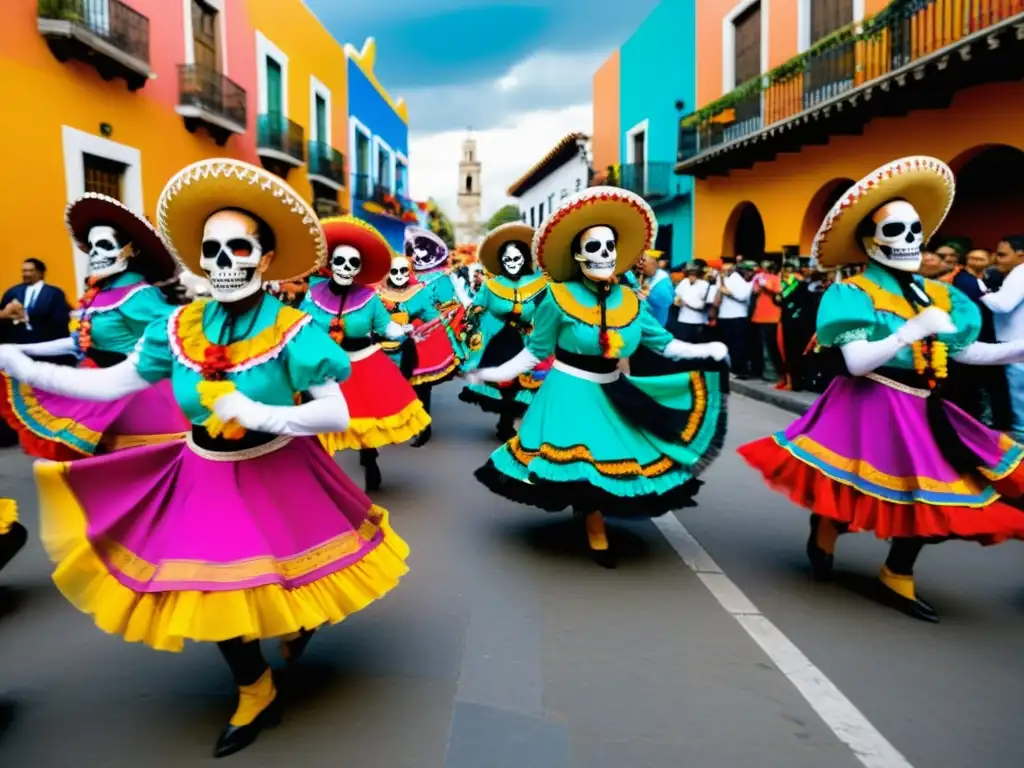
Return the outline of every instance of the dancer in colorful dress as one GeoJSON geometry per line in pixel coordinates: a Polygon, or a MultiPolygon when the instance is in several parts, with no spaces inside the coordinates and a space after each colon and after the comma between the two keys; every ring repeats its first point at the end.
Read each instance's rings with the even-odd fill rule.
{"type": "MultiPolygon", "coordinates": [[[[150,223],[110,197],[89,193],[67,206],[66,227],[79,248],[89,255],[88,289],[82,296],[73,317],[74,332],[67,338],[19,346],[25,354],[37,359],[77,355],[84,367],[111,367],[127,359],[151,322],[168,317],[175,307],[153,283],[172,281],[178,270],[176,262],[150,223]]],[[[71,395],[64,396],[38,391],[23,382],[4,377],[0,413],[19,435],[24,451],[35,457],[56,460],[68,460],[138,445],[183,439],[190,426],[174,399],[169,381],[111,402],[93,402],[71,395]]]]}
{"type": "MultiPolygon", "coordinates": [[[[430,413],[432,388],[456,376],[460,362],[451,341],[449,328],[435,306],[432,293],[427,284],[419,281],[408,258],[403,256],[394,256],[386,279],[378,285],[377,291],[393,322],[405,327],[413,325],[413,331],[402,339],[385,341],[380,344],[413,386],[427,413],[430,413]]],[[[421,447],[429,441],[432,435],[432,427],[428,425],[413,443],[413,447],[421,447]]]]}
{"type": "MultiPolygon", "coordinates": [[[[519,222],[512,222],[497,227],[487,235],[478,252],[480,260],[486,270],[496,276],[486,281],[477,294],[469,311],[464,338],[468,356],[465,364],[468,369],[491,368],[511,360],[524,349],[537,307],[546,295],[547,281],[543,275],[534,272],[530,244],[535,233],[534,228],[519,222]]],[[[496,431],[499,441],[506,442],[515,435],[514,423],[526,410],[542,380],[536,370],[521,374],[509,381],[492,384],[483,382],[467,385],[460,394],[460,400],[479,406],[483,411],[500,415],[496,431]]]]}
{"type": "Polygon", "coordinates": [[[534,317],[534,328],[523,351],[501,366],[467,373],[472,383],[508,381],[553,354],[554,365],[524,416],[518,435],[495,452],[475,476],[496,494],[552,512],[570,508],[584,520],[591,554],[604,567],[614,567],[603,517],[653,517],[690,504],[701,483],[696,478],[721,448],[727,422],[717,364],[694,364],[694,370],[673,375],[635,380],[619,372],[618,364],[641,344],[673,360],[726,359],[724,344],[688,344],[674,339],[644,310],[635,292],[616,283],[655,240],[657,224],[653,213],[643,199],[621,188],[593,187],[570,198],[543,223],[533,239],[533,252],[551,284],[534,317]],[[712,374],[696,370],[704,366],[717,369],[712,374]]]}
{"type": "Polygon", "coordinates": [[[950,358],[967,365],[990,365],[1024,361],[1024,341],[1002,344],[978,343],[981,321],[978,307],[955,287],[915,275],[921,263],[923,245],[936,233],[954,201],[954,176],[939,159],[918,156],[901,159],[876,170],[848,190],[831,209],[812,244],[812,254],[823,267],[867,263],[866,271],[827,289],[816,317],[818,344],[840,351],[848,374],[837,377],[808,413],[783,431],[739,448],[740,454],[764,475],[769,484],[811,512],[807,552],[816,576],[827,577],[832,571],[836,539],[844,532],[873,531],[877,537],[891,540],[889,556],[881,570],[878,594],[883,602],[921,620],[937,622],[937,614],[916,592],[913,567],[924,544],[962,538],[988,545],[1024,535],[1024,514],[999,500],[1002,494],[1017,496],[1024,490],[1024,448],[1005,435],[990,430],[941,396],[950,358]]]}
{"type": "Polygon", "coordinates": [[[145,446],[68,463],[36,462],[44,547],[57,564],[53,580],[74,605],[92,615],[100,628],[159,650],[179,651],[186,640],[217,643],[239,687],[239,705],[215,746],[216,757],[243,750],[280,717],[281,703],[258,640],[281,637],[284,658],[293,664],[317,627],[344,619],[390,591],[406,571],[407,546],[389,527],[386,514],[347,478],[315,438],[321,433],[346,431],[349,414],[338,384],[350,374],[347,354],[304,313],[283,304],[262,290],[263,281],[303,275],[322,266],[327,246],[313,210],[277,175],[232,159],[211,159],[188,166],[171,179],[158,201],[157,215],[162,234],[188,269],[208,275],[214,300],[193,302],[149,327],[136,352],[119,365],[99,370],[69,369],[34,361],[11,347],[0,347],[0,368],[42,390],[108,401],[168,379],[193,428],[187,441],[145,446]],[[310,394],[310,401],[294,405],[301,392],[310,394]]]}
{"type": "Polygon", "coordinates": [[[379,490],[382,479],[378,463],[378,448],[407,441],[423,432],[430,425],[430,418],[416,394],[399,369],[381,349],[378,338],[403,338],[414,329],[394,323],[379,297],[371,287],[382,280],[391,266],[392,250],[383,236],[369,224],[350,216],[322,220],[329,260],[325,276],[311,278],[310,289],[300,307],[347,352],[352,366],[351,374],[340,386],[349,409],[349,425],[345,431],[321,436],[321,441],[330,453],[346,449],[359,450],[367,492],[379,490]]]}
{"type": "Polygon", "coordinates": [[[410,261],[419,282],[426,284],[430,289],[432,301],[446,324],[449,336],[459,359],[465,359],[466,353],[460,343],[466,311],[472,300],[452,266],[449,249],[442,239],[428,230],[410,226],[405,233],[405,255],[410,261]]]}

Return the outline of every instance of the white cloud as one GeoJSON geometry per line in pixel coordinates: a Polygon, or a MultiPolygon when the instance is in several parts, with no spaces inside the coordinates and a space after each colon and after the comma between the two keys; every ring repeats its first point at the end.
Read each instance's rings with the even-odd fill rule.
{"type": "MultiPolygon", "coordinates": [[[[510,118],[500,127],[474,132],[481,164],[483,214],[485,218],[504,205],[513,201],[506,196],[506,189],[539,160],[562,138],[570,132],[579,131],[589,135],[592,131],[592,106],[587,104],[563,108],[522,112],[510,118]]],[[[459,216],[456,202],[459,182],[458,171],[462,143],[467,135],[464,130],[420,134],[412,133],[410,139],[410,181],[413,198],[420,200],[433,197],[454,222],[459,216]]]]}

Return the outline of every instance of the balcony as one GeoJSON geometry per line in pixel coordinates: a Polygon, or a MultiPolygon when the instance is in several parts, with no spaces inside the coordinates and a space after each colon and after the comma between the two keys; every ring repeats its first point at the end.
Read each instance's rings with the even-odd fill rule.
{"type": "Polygon", "coordinates": [[[358,200],[365,201],[371,200],[373,196],[373,188],[372,180],[368,174],[364,173],[357,173],[352,175],[352,193],[354,198],[358,200]]]}
{"type": "Polygon", "coordinates": [[[673,164],[668,162],[649,162],[645,164],[623,164],[611,170],[602,183],[626,189],[643,197],[650,202],[660,201],[672,197],[674,171],[673,164]]]}
{"type": "Polygon", "coordinates": [[[858,24],[843,28],[773,71],[747,83],[680,121],[676,172],[702,178],[719,175],[774,159],[778,154],[798,152],[805,146],[825,145],[833,135],[859,135],[867,123],[876,118],[902,116],[914,110],[947,108],[958,90],[990,82],[1024,78],[1024,3],[1020,0],[894,0],[881,13],[858,24]]]}
{"type": "Polygon", "coordinates": [[[201,126],[205,127],[218,145],[223,147],[231,135],[244,133],[246,129],[247,111],[246,93],[244,89],[217,71],[201,65],[191,64],[178,65],[179,101],[175,111],[184,118],[186,129],[193,133],[201,126]]]}
{"type": "Polygon", "coordinates": [[[337,191],[344,187],[346,170],[344,155],[328,145],[320,142],[310,141],[308,147],[308,174],[311,182],[318,183],[337,191]]]}
{"type": "Polygon", "coordinates": [[[278,113],[260,114],[257,124],[257,136],[256,149],[264,167],[283,178],[294,168],[302,166],[305,161],[305,140],[303,127],[278,113]]]}
{"type": "Polygon", "coordinates": [[[153,74],[149,61],[149,19],[118,0],[38,0],[37,26],[55,57],[62,62],[79,59],[92,65],[104,80],[109,81],[121,76],[133,93],[143,87],[153,74]]]}
{"type": "Polygon", "coordinates": [[[372,180],[361,174],[355,174],[354,179],[354,188],[353,192],[356,199],[362,201],[362,207],[364,211],[377,215],[386,216],[407,223],[415,224],[419,220],[416,211],[416,204],[400,193],[392,192],[390,186],[382,184],[372,184],[372,180]]]}

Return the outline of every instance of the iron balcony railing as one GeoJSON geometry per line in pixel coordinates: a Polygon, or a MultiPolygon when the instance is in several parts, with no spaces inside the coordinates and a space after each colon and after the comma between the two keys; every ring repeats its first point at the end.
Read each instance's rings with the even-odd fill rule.
{"type": "Polygon", "coordinates": [[[119,0],[38,0],[38,18],[56,21],[65,21],[85,29],[125,53],[149,65],[150,54],[149,19],[119,0]]]}
{"type": "Polygon", "coordinates": [[[246,126],[247,112],[246,90],[216,70],[202,65],[194,64],[182,64],[178,66],[179,90],[179,105],[196,107],[214,115],[224,118],[244,128],[246,126]]]}
{"type": "Polygon", "coordinates": [[[286,155],[301,163],[305,160],[304,152],[305,144],[303,127],[277,112],[259,115],[257,130],[257,149],[272,150],[286,155]]]}
{"type": "Polygon", "coordinates": [[[1024,0],[893,0],[885,9],[872,18],[839,30],[774,70],[750,81],[680,121],[677,162],[684,162],[706,151],[757,132],[876,79],[881,78],[921,58],[935,53],[967,36],[1024,13],[1024,0]]]}
{"type": "Polygon", "coordinates": [[[353,194],[355,198],[364,201],[373,199],[373,187],[371,179],[369,175],[364,173],[353,174],[353,194]]]}
{"type": "Polygon", "coordinates": [[[645,164],[632,163],[619,165],[617,169],[605,179],[605,183],[629,190],[648,199],[658,199],[670,196],[671,184],[674,174],[674,164],[666,162],[649,162],[645,164]]]}
{"type": "Polygon", "coordinates": [[[315,141],[310,141],[308,147],[308,170],[310,174],[324,177],[341,185],[345,185],[345,160],[344,155],[327,144],[315,141]]]}

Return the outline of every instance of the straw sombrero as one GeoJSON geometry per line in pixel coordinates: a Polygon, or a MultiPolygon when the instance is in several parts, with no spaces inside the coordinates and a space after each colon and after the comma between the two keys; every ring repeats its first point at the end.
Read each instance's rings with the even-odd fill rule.
{"type": "Polygon", "coordinates": [[[902,199],[914,206],[921,219],[925,243],[929,240],[939,228],[952,206],[955,190],[954,174],[946,164],[935,158],[924,156],[913,156],[891,162],[874,171],[845,192],[828,213],[812,243],[811,254],[824,267],[863,262],[868,260],[856,236],[859,223],[880,206],[892,200],[902,199]]]}
{"type": "MultiPolygon", "coordinates": [[[[478,249],[478,259],[487,271],[493,274],[502,274],[500,256],[503,247],[508,243],[514,241],[521,241],[529,247],[533,240],[536,230],[523,222],[510,222],[498,226],[488,233],[478,249]]],[[[531,254],[527,253],[526,258],[532,261],[531,254]]]]}
{"type": "Polygon", "coordinates": [[[132,265],[150,280],[157,282],[172,278],[178,272],[178,265],[167,246],[155,229],[148,221],[128,208],[116,199],[98,193],[87,193],[68,205],[65,214],[65,222],[67,229],[78,248],[85,252],[89,252],[88,235],[93,226],[104,225],[112,227],[123,233],[133,247],[132,265]]]}
{"type": "Polygon", "coordinates": [[[217,158],[197,162],[178,172],[165,186],[157,205],[157,218],[160,232],[180,262],[193,273],[200,274],[201,246],[205,222],[213,213],[226,208],[237,208],[258,216],[273,230],[276,240],[275,255],[263,277],[267,281],[301,278],[316,270],[323,264],[326,254],[325,238],[314,210],[295,190],[280,178],[254,165],[233,159],[217,158]]]}
{"type": "Polygon", "coordinates": [[[537,262],[549,279],[555,282],[565,282],[579,274],[580,269],[571,252],[573,240],[583,230],[596,226],[608,226],[614,228],[618,235],[616,274],[620,275],[630,270],[644,252],[652,247],[657,233],[657,222],[653,211],[641,197],[624,189],[603,186],[590,188],[569,198],[545,220],[533,237],[533,251],[537,262]]]}
{"type": "Polygon", "coordinates": [[[322,219],[321,223],[326,239],[327,260],[337,246],[348,245],[359,251],[362,257],[362,268],[353,281],[360,285],[372,285],[378,283],[387,275],[394,254],[389,244],[380,232],[370,224],[350,215],[322,219]]]}

